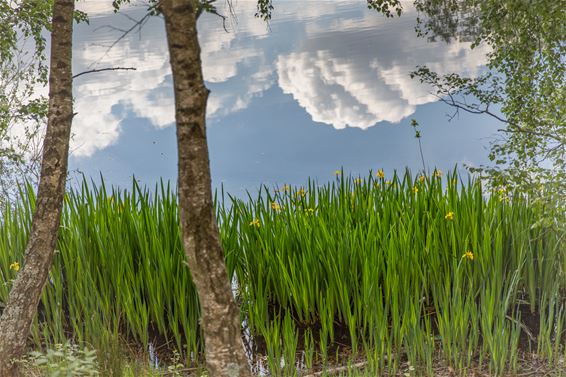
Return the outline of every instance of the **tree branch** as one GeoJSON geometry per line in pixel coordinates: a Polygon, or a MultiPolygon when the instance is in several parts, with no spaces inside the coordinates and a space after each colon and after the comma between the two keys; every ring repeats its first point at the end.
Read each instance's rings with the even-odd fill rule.
{"type": "MultiPolygon", "coordinates": [[[[563,146],[566,142],[564,139],[552,134],[544,132],[539,132],[522,127],[517,124],[512,122],[507,119],[503,118],[489,110],[489,104],[483,109],[476,105],[475,106],[463,103],[455,99],[451,92],[446,92],[448,98],[435,94],[434,95],[442,102],[456,109],[456,113],[460,109],[472,114],[485,114],[490,116],[503,123],[508,125],[508,129],[498,129],[498,131],[509,133],[523,133],[548,138],[554,140],[563,146]]],[[[450,117],[451,121],[456,114],[450,117]]]]}
{"type": "Polygon", "coordinates": [[[81,76],[86,74],[102,72],[107,71],[126,70],[137,70],[136,68],[132,67],[108,67],[110,68],[93,69],[85,71],[84,71],[73,76],[71,77],[74,79],[81,76]]]}
{"type": "MultiPolygon", "coordinates": [[[[145,15],[140,19],[136,20],[131,17],[127,15],[125,16],[131,20],[132,20],[133,24],[130,28],[123,30],[121,35],[113,42],[107,48],[102,57],[95,62],[90,65],[90,67],[96,64],[102,60],[102,59],[108,55],[109,51],[128,35],[130,33],[137,28],[139,32],[144,24],[148,21],[152,14],[152,12],[159,8],[162,0],[156,1],[156,3],[149,7],[145,15]]],[[[121,29],[113,28],[119,30],[121,29]]]]}

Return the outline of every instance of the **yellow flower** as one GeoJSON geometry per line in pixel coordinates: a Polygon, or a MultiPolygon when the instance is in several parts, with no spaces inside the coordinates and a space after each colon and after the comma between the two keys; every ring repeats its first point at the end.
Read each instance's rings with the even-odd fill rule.
{"type": "Polygon", "coordinates": [[[504,195],[502,195],[499,199],[500,202],[508,202],[510,200],[508,196],[504,195]]]}
{"type": "Polygon", "coordinates": [[[299,197],[299,196],[301,197],[305,197],[306,193],[307,192],[303,189],[305,188],[301,188],[296,192],[296,196],[299,197]]]}
{"type": "Polygon", "coordinates": [[[260,227],[260,223],[259,219],[256,218],[252,220],[249,224],[251,226],[260,227]]]}
{"type": "Polygon", "coordinates": [[[271,208],[276,211],[277,211],[281,210],[281,206],[276,202],[272,202],[271,204],[271,208]]]}
{"type": "Polygon", "coordinates": [[[390,185],[392,184],[392,181],[388,180],[385,182],[385,184],[390,185]]]}
{"type": "Polygon", "coordinates": [[[441,170],[436,170],[435,168],[434,175],[436,177],[441,177],[443,173],[442,172],[441,170]]]}
{"type": "Polygon", "coordinates": [[[19,262],[14,262],[12,263],[11,263],[9,267],[11,271],[12,270],[18,272],[20,270],[20,266],[19,262]]]}
{"type": "Polygon", "coordinates": [[[383,169],[379,169],[376,174],[377,177],[381,179],[383,179],[385,175],[384,176],[384,172],[383,169]]]}
{"type": "Polygon", "coordinates": [[[412,190],[415,194],[418,193],[419,189],[417,186],[414,186],[412,190]]]}
{"type": "Polygon", "coordinates": [[[445,219],[448,220],[453,220],[454,218],[454,213],[451,211],[450,211],[445,215],[445,219]]]}
{"type": "Polygon", "coordinates": [[[364,181],[360,178],[357,178],[353,181],[357,184],[360,184],[364,181]]]}
{"type": "Polygon", "coordinates": [[[314,208],[307,208],[304,210],[307,215],[310,215],[314,213],[314,208]]]}
{"type": "Polygon", "coordinates": [[[341,175],[341,171],[339,170],[337,170],[333,173],[337,176],[341,175]]]}
{"type": "Polygon", "coordinates": [[[284,185],[282,189],[285,193],[286,192],[291,190],[291,187],[289,185],[285,184],[284,185]]]}
{"type": "Polygon", "coordinates": [[[422,184],[425,180],[425,176],[423,175],[422,174],[419,178],[419,179],[422,184]]]}
{"type": "Polygon", "coordinates": [[[467,251],[463,254],[462,258],[466,258],[472,261],[474,260],[474,254],[469,250],[467,251]]]}

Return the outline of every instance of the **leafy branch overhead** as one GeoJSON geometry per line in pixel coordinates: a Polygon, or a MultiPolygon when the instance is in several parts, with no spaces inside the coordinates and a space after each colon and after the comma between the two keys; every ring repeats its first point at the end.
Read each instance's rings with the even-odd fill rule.
{"type": "Polygon", "coordinates": [[[377,11],[383,14],[387,17],[394,17],[394,15],[401,16],[402,10],[402,3],[398,0],[367,0],[368,9],[372,9],[377,11]]]}
{"type": "MultiPolygon", "coordinates": [[[[436,96],[456,110],[451,117],[456,116],[460,110],[475,114],[486,114],[502,122],[502,137],[493,142],[489,158],[497,165],[471,169],[490,178],[495,185],[504,184],[511,185],[530,193],[532,198],[554,209],[553,213],[559,217],[563,216],[566,199],[566,93],[564,85],[566,76],[564,39],[566,33],[563,23],[566,16],[566,10],[558,1],[542,0],[533,2],[461,0],[430,0],[417,2],[421,14],[417,28],[421,34],[429,37],[448,35],[447,28],[453,34],[459,25],[433,12],[443,4],[449,3],[458,8],[460,25],[475,27],[462,27],[467,32],[459,34],[462,39],[474,41],[472,46],[486,45],[490,48],[486,72],[475,78],[466,77],[455,74],[440,75],[427,67],[420,67],[410,75],[432,86],[436,96]]],[[[558,218],[553,215],[552,222],[558,218]]]]}
{"type": "MultiPolygon", "coordinates": [[[[16,192],[16,180],[29,180],[33,181],[37,180],[40,156],[40,131],[46,125],[47,107],[47,99],[38,93],[38,87],[47,86],[48,67],[46,59],[46,49],[45,30],[51,30],[53,0],[36,1],[13,0],[0,2],[0,141],[0,195],[3,201],[13,197],[16,192]],[[11,131],[18,128],[25,137],[14,137],[11,131]]],[[[88,22],[88,17],[84,12],[74,11],[74,22],[88,22]]]]}
{"type": "Polygon", "coordinates": [[[35,146],[39,130],[45,124],[47,109],[47,99],[36,93],[36,88],[47,84],[48,69],[45,55],[46,45],[42,32],[51,28],[50,24],[52,8],[52,1],[18,1],[0,1],[0,164],[0,196],[3,205],[16,194],[15,180],[22,176],[32,180],[36,177],[37,164],[30,163],[30,157],[26,160],[25,155],[33,155],[31,161],[38,161],[35,146]],[[10,131],[16,128],[22,129],[26,138],[15,138],[10,131]],[[25,47],[34,46],[30,49],[25,47]]]}

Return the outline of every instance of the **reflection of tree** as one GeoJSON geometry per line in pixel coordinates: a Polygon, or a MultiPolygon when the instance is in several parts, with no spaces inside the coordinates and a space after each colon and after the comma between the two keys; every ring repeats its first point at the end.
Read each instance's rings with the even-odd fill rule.
{"type": "MultiPolygon", "coordinates": [[[[486,44],[492,49],[487,58],[489,71],[476,78],[462,77],[456,74],[440,75],[426,67],[421,67],[413,75],[436,88],[436,94],[455,109],[475,113],[491,115],[502,121],[503,138],[492,145],[490,157],[495,163],[495,167],[484,167],[476,170],[491,178],[492,183],[509,185],[529,194],[533,202],[543,204],[554,224],[565,225],[566,201],[566,93],[564,85],[566,76],[565,45],[566,30],[563,26],[566,10],[560,3],[552,0],[540,0],[534,6],[531,2],[514,0],[496,1],[465,0],[460,2],[478,13],[477,34],[474,38],[473,45],[486,44]],[[500,115],[493,109],[500,109],[500,115]]],[[[429,4],[452,4],[453,0],[430,0],[429,4]]],[[[427,15],[431,18],[436,17],[429,6],[427,15]]],[[[443,24],[437,20],[432,25],[443,24]]],[[[453,32],[454,24],[448,24],[453,32]]]]}
{"type": "Polygon", "coordinates": [[[434,42],[438,39],[446,42],[450,42],[454,39],[464,42],[472,42],[479,34],[479,14],[478,9],[465,0],[415,0],[415,7],[421,16],[417,17],[417,22],[416,31],[421,36],[426,36],[430,42],[434,42]]]}

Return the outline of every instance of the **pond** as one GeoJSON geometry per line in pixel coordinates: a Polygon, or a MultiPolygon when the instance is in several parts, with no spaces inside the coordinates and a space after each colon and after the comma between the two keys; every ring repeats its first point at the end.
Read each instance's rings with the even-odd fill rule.
{"type": "MultiPolygon", "coordinates": [[[[213,185],[239,196],[245,196],[245,190],[256,191],[260,185],[303,185],[309,177],[322,183],[334,179],[334,172],[343,167],[345,174],[367,175],[370,170],[384,169],[386,176],[407,167],[416,172],[423,167],[418,141],[410,124],[413,117],[421,125],[423,157],[427,169],[450,170],[456,166],[487,164],[488,145],[501,125],[491,118],[461,113],[450,121],[454,111],[430,93],[430,89],[408,76],[418,65],[426,65],[441,73],[452,72],[474,74],[484,69],[486,47],[471,49],[469,41],[431,42],[416,35],[415,25],[418,14],[409,2],[403,3],[404,11],[401,17],[389,18],[367,8],[365,1],[277,1],[270,25],[254,17],[256,3],[252,1],[233,1],[232,8],[218,7],[227,20],[207,13],[199,19],[199,34],[206,85],[211,91],[207,112],[208,131],[213,185]]],[[[74,43],[74,73],[94,68],[133,67],[137,71],[111,71],[86,75],[75,80],[76,116],[74,120],[70,168],[98,180],[101,173],[107,183],[128,188],[134,175],[142,184],[153,185],[161,179],[176,180],[176,148],[172,83],[162,17],[153,17],[138,28],[134,23],[145,15],[144,6],[130,7],[115,15],[108,1],[87,1],[78,5],[90,14],[90,24],[77,25],[74,43]],[[133,27],[132,31],[120,40],[123,31],[133,27]]]]}

